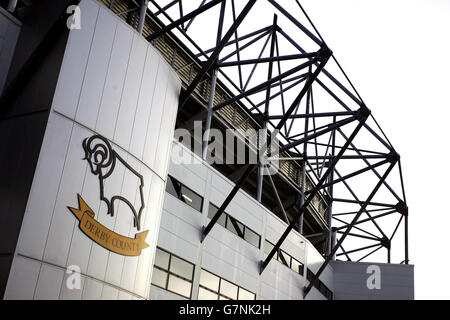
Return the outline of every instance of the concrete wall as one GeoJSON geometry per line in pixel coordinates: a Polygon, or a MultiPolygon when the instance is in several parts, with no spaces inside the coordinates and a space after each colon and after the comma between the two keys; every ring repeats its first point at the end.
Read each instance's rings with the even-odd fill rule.
{"type": "Polygon", "coordinates": [[[414,299],[414,266],[410,265],[400,265],[392,264],[372,263],[338,262],[330,262],[334,270],[334,298],[337,300],[376,300],[380,299],[387,300],[410,300],[414,299]],[[368,279],[371,284],[375,283],[369,277],[377,276],[368,268],[372,266],[378,266],[380,273],[379,275],[380,285],[379,289],[373,287],[369,289],[367,283],[368,279]]]}
{"type": "Polygon", "coordinates": [[[3,91],[4,87],[10,67],[12,60],[17,41],[21,30],[21,22],[0,6],[0,95],[3,91]]]}
{"type": "MultiPolygon", "coordinates": [[[[124,22],[96,1],[83,0],[81,4],[82,18],[82,28],[70,32],[46,131],[33,181],[5,295],[5,299],[146,299],[148,295],[166,177],[170,143],[172,139],[181,83],[175,73],[151,45],[124,22]],[[92,173],[84,157],[83,140],[98,133],[107,138],[116,152],[135,170],[144,177],[143,194],[145,206],[141,219],[142,230],[149,230],[146,240],[150,247],[143,249],[140,256],[123,256],[103,248],[86,236],[79,228],[79,222],[67,207],[77,207],[77,194],[81,195],[95,213],[95,219],[113,231],[132,238],[137,232],[127,205],[117,205],[115,216],[107,215],[106,203],[100,200],[99,178],[92,173]],[[81,289],[70,290],[66,285],[66,267],[77,264],[81,270],[81,289]]],[[[123,196],[139,208],[139,182],[125,166],[117,165],[105,186],[105,192],[123,196]]]]}
{"type": "MultiPolygon", "coordinates": [[[[203,209],[201,213],[197,211],[170,194],[166,192],[158,240],[158,246],[196,265],[193,283],[192,299],[197,299],[200,269],[203,268],[256,294],[256,299],[302,299],[302,290],[306,281],[306,266],[316,273],[323,259],[313,246],[295,231],[291,232],[281,248],[296,259],[305,264],[305,276],[302,276],[275,260],[270,262],[263,274],[259,276],[258,267],[259,261],[265,258],[263,246],[265,238],[274,244],[288,226],[272,213],[244,192],[240,191],[226,209],[226,212],[262,236],[260,250],[218,224],[212,230],[204,242],[200,243],[201,228],[209,223],[208,214],[209,201],[219,207],[234,186],[235,185],[180,144],[175,142],[171,154],[185,154],[193,156],[198,164],[170,164],[169,174],[199,194],[204,198],[203,209]]],[[[153,286],[150,292],[150,299],[173,299],[177,295],[153,286]]],[[[327,267],[320,279],[332,290],[332,267],[327,267]]],[[[314,287],[308,298],[315,299],[326,299],[314,287]]]]}

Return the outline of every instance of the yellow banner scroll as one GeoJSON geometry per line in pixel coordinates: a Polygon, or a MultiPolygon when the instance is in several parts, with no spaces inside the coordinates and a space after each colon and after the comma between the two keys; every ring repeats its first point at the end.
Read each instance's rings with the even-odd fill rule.
{"type": "Polygon", "coordinates": [[[149,247],[145,240],[149,230],[135,234],[135,238],[131,238],[123,236],[107,228],[94,219],[95,214],[91,208],[86,203],[81,196],[78,194],[79,209],[68,207],[70,210],[80,222],[79,227],[88,237],[101,246],[113,252],[127,256],[139,256],[144,248],[149,247]]]}

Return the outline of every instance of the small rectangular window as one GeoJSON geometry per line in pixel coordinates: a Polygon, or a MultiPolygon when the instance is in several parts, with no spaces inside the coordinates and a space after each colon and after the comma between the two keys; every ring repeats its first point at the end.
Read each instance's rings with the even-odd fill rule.
{"type": "Polygon", "coordinates": [[[156,249],[155,260],[154,265],[166,270],[168,270],[169,265],[169,261],[170,255],[169,253],[158,248],[156,249]]]}
{"type": "Polygon", "coordinates": [[[192,280],[193,274],[193,268],[194,266],[190,263],[183,260],[177,257],[173,256],[171,257],[170,268],[170,272],[177,275],[189,280],[192,280]]]}
{"type": "Polygon", "coordinates": [[[181,183],[172,177],[170,176],[169,175],[166,184],[166,192],[167,192],[176,197],[179,198],[179,197],[181,193],[181,183]]]}
{"type": "Polygon", "coordinates": [[[239,293],[238,300],[255,300],[255,294],[242,288],[239,288],[239,293]]]}
{"type": "Polygon", "coordinates": [[[311,270],[307,269],[307,279],[310,283],[313,279],[314,277],[314,274],[311,270]]]}
{"type": "Polygon", "coordinates": [[[278,255],[280,263],[281,262],[288,267],[292,266],[291,265],[291,256],[287,254],[287,253],[282,250],[279,250],[279,255],[278,255]]]}
{"type": "Polygon", "coordinates": [[[300,264],[299,269],[299,274],[303,276],[304,276],[304,265],[302,264],[300,264]]]}
{"type": "Polygon", "coordinates": [[[168,175],[166,186],[166,191],[177,198],[182,201],[196,210],[200,212],[202,211],[203,202],[203,198],[198,194],[174,178],[168,175]]]}
{"type": "Polygon", "coordinates": [[[151,283],[159,287],[164,288],[166,287],[167,281],[167,272],[161,270],[156,268],[154,268],[152,275],[152,279],[151,283]]]}
{"type": "Polygon", "coordinates": [[[190,189],[183,185],[181,187],[181,193],[180,200],[181,200],[193,208],[200,212],[202,211],[203,199],[203,198],[196,193],[190,189]]]}
{"type": "Polygon", "coordinates": [[[191,297],[192,281],[194,268],[193,264],[171,254],[171,253],[157,247],[151,283],[154,285],[175,293],[190,299],[191,297]]]}
{"type": "Polygon", "coordinates": [[[228,218],[226,228],[237,235],[242,238],[244,238],[244,225],[232,217],[230,216],[228,216],[228,218]]]}
{"type": "Polygon", "coordinates": [[[230,282],[203,269],[201,270],[198,297],[199,300],[255,300],[256,296],[255,294],[230,282]]]}
{"type": "MultiPolygon", "coordinates": [[[[264,247],[264,251],[268,256],[272,250],[273,250],[274,246],[273,244],[266,240],[265,239],[264,247]]],[[[276,259],[277,259],[277,254],[276,252],[273,258],[276,259]]]]}
{"type": "MultiPolygon", "coordinates": [[[[208,218],[212,219],[214,217],[218,210],[218,207],[210,203],[208,213],[208,218]]],[[[224,227],[226,226],[226,219],[227,214],[224,212],[223,212],[217,221],[217,225],[218,224],[224,227]]]]}
{"type": "Polygon", "coordinates": [[[191,292],[192,283],[188,281],[182,279],[178,277],[173,275],[169,275],[168,288],[168,290],[188,298],[190,298],[191,292]]]}
{"type": "Polygon", "coordinates": [[[223,279],[221,279],[220,286],[220,291],[219,293],[233,300],[237,300],[238,292],[238,287],[235,285],[223,279]]]}
{"type": "MultiPolygon", "coordinates": [[[[242,238],[254,246],[258,248],[260,247],[260,242],[261,238],[259,234],[247,227],[239,221],[231,216],[223,212],[217,221],[217,224],[219,224],[235,234],[236,235],[242,238]]],[[[208,212],[208,218],[212,219],[218,211],[218,207],[211,203],[210,202],[208,212]]]]}
{"type": "Polygon", "coordinates": [[[218,294],[215,293],[201,287],[199,289],[198,296],[198,300],[218,300],[218,294]]]}
{"type": "Polygon", "coordinates": [[[219,291],[219,286],[220,278],[207,271],[202,269],[201,271],[200,278],[200,285],[207,288],[217,292],[219,291]]]}
{"type": "Polygon", "coordinates": [[[256,233],[250,229],[246,227],[245,230],[244,235],[244,239],[248,242],[254,246],[258,248],[260,247],[260,239],[261,237],[256,233]]]}

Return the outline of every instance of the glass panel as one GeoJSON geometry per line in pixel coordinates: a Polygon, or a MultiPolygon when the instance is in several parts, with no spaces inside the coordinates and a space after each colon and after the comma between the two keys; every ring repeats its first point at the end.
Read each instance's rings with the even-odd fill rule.
{"type": "Polygon", "coordinates": [[[160,287],[164,288],[166,287],[167,279],[167,273],[163,271],[156,268],[153,269],[152,279],[151,283],[160,287]]]}
{"type": "Polygon", "coordinates": [[[178,258],[172,255],[171,260],[170,271],[178,275],[188,279],[192,281],[193,270],[193,266],[192,264],[178,258]]]}
{"type": "MultiPolygon", "coordinates": [[[[210,203],[209,208],[208,214],[208,218],[212,219],[217,211],[218,209],[218,207],[210,203]]],[[[218,224],[222,226],[225,227],[226,223],[226,214],[224,211],[217,221],[217,225],[218,224]]]]}
{"type": "Polygon", "coordinates": [[[282,250],[280,250],[279,261],[286,265],[286,266],[290,267],[290,262],[291,258],[287,253],[282,250]]]}
{"type": "Polygon", "coordinates": [[[191,292],[191,288],[192,284],[189,282],[177,277],[173,275],[169,275],[168,290],[189,298],[190,298],[191,292]]]}
{"type": "Polygon", "coordinates": [[[199,287],[198,298],[198,300],[216,300],[218,299],[218,295],[201,287],[199,287]]]}
{"type": "Polygon", "coordinates": [[[166,187],[166,192],[167,192],[178,198],[179,197],[177,191],[178,190],[180,190],[181,185],[177,180],[172,177],[169,176],[167,180],[166,187]]]}
{"type": "Polygon", "coordinates": [[[223,296],[219,296],[219,300],[231,300],[229,299],[228,298],[223,296]]]}
{"type": "Polygon", "coordinates": [[[227,215],[225,212],[223,213],[222,214],[217,221],[217,225],[218,224],[224,227],[226,226],[227,215]]]}
{"type": "Polygon", "coordinates": [[[214,291],[218,292],[219,288],[219,284],[220,278],[202,269],[201,271],[200,278],[200,285],[201,285],[214,291]]]}
{"type": "Polygon", "coordinates": [[[314,274],[311,270],[307,269],[307,280],[311,282],[314,277],[314,274]]]}
{"type": "Polygon", "coordinates": [[[302,264],[300,264],[299,269],[299,275],[300,273],[303,277],[304,273],[304,265],[302,264]]]}
{"type": "Polygon", "coordinates": [[[244,227],[242,223],[238,222],[237,220],[230,216],[229,215],[226,228],[235,234],[239,236],[243,235],[244,231],[244,227]],[[238,231],[239,229],[240,233],[238,231]]]}
{"type": "Polygon", "coordinates": [[[235,285],[223,279],[221,279],[220,288],[220,293],[226,296],[231,299],[237,300],[238,287],[235,285]]]}
{"type": "Polygon", "coordinates": [[[255,294],[242,288],[239,288],[239,300],[255,300],[255,294]]]}
{"type": "Polygon", "coordinates": [[[154,265],[155,265],[162,268],[166,270],[168,270],[169,264],[169,260],[170,254],[158,248],[156,250],[155,260],[154,265]]]}
{"type": "Polygon", "coordinates": [[[247,228],[245,228],[244,239],[251,244],[258,248],[259,248],[260,242],[260,237],[258,234],[251,230],[247,228]]]}
{"type": "Polygon", "coordinates": [[[185,186],[183,185],[181,188],[181,200],[183,201],[190,206],[198,211],[202,211],[202,206],[203,198],[185,186]]]}
{"type": "Polygon", "coordinates": [[[217,207],[211,203],[209,205],[208,214],[208,218],[212,219],[217,211],[218,209],[218,207],[217,207]]]}
{"type": "Polygon", "coordinates": [[[291,269],[298,273],[300,273],[300,267],[301,263],[295,259],[293,258],[292,257],[291,268],[291,269]]]}
{"type": "MultiPolygon", "coordinates": [[[[264,247],[264,251],[268,256],[269,254],[274,247],[274,245],[268,241],[266,240],[265,239],[264,247]]],[[[277,254],[276,252],[273,258],[276,259],[277,259],[277,254]]]]}

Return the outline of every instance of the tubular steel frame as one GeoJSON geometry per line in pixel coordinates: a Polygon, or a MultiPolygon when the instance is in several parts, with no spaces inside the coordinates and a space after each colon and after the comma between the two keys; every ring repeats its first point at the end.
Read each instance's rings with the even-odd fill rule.
{"type": "MultiPolygon", "coordinates": [[[[180,110],[184,106],[199,84],[206,79],[211,79],[209,104],[205,113],[195,117],[207,119],[206,133],[210,130],[212,114],[234,103],[245,105],[249,113],[261,128],[271,128],[279,130],[281,148],[277,154],[270,154],[271,158],[300,162],[302,166],[300,208],[295,218],[289,222],[272,178],[270,180],[273,191],[288,226],[266,259],[260,262],[260,273],[262,273],[298,221],[301,234],[303,213],[319,192],[325,192],[332,198],[328,210],[328,229],[324,235],[327,240],[327,253],[321,266],[304,291],[305,298],[330,261],[336,256],[345,256],[349,261],[351,254],[365,252],[357,262],[367,258],[382,248],[387,248],[387,261],[391,263],[391,242],[403,221],[404,225],[404,263],[408,264],[408,214],[400,158],[360,96],[306,13],[298,0],[291,1],[297,11],[287,10],[276,0],[267,0],[275,12],[272,23],[267,26],[238,36],[239,30],[254,7],[256,0],[248,0],[238,14],[235,0],[202,0],[199,6],[189,13],[184,12],[187,4],[186,0],[175,0],[163,5],[164,1],[150,0],[146,1],[134,1],[135,5],[145,4],[147,17],[159,24],[159,29],[148,36],[147,40],[153,42],[164,35],[178,33],[197,50],[196,57],[201,60],[201,69],[187,85],[180,99],[180,110]],[[191,37],[188,32],[198,15],[208,15],[212,9],[220,6],[220,13],[217,22],[217,38],[214,46],[203,49],[191,37]],[[349,185],[353,178],[370,173],[374,175],[376,183],[368,196],[359,196],[357,190],[349,185]],[[307,51],[291,36],[278,23],[280,16],[317,48],[307,51]],[[234,91],[234,97],[214,103],[214,96],[218,76],[229,83],[234,91]],[[318,91],[329,97],[334,104],[332,110],[316,112],[315,98],[318,91]],[[400,216],[391,235],[381,227],[378,219],[396,214],[400,216]],[[267,79],[251,87],[250,83],[258,80],[254,77],[256,68],[263,64],[268,64],[267,79]],[[343,244],[347,238],[362,239],[373,243],[345,251],[343,244]],[[248,47],[255,48],[262,40],[264,44],[257,57],[249,59],[240,59],[248,47]],[[343,82],[324,68],[332,60],[343,82]],[[305,190],[306,174],[314,175],[316,182],[309,190],[305,190]],[[294,50],[291,54],[281,54],[280,38],[294,50]],[[393,179],[398,182],[397,191],[387,180],[397,165],[398,173],[393,179]],[[233,67],[238,78],[234,82],[225,70],[233,67]],[[297,63],[282,73],[281,62],[297,63]],[[262,93],[266,97],[261,101],[255,101],[251,97],[262,93]],[[289,106],[287,94],[298,89],[289,106]],[[253,67],[245,79],[244,68],[247,64],[253,67]],[[335,212],[341,204],[344,208],[357,207],[343,212],[335,212]],[[357,160],[362,167],[357,168],[346,163],[357,160]],[[348,195],[337,194],[337,186],[346,191],[348,195]],[[384,200],[374,200],[379,194],[383,197],[396,199],[384,200]],[[362,148],[356,146],[369,140],[373,141],[362,148]],[[231,5],[232,14],[226,15],[226,6],[231,5]],[[226,18],[231,20],[230,27],[224,28],[226,18]],[[324,125],[318,126],[317,121],[328,119],[324,125]],[[301,15],[306,22],[302,23],[294,14],[301,15]],[[270,55],[263,57],[268,44],[270,55]],[[379,235],[366,227],[369,223],[379,235]],[[319,138],[326,138],[329,143],[319,142],[319,138]],[[158,16],[162,17],[169,23],[163,24],[158,16]],[[344,133],[344,128],[351,128],[350,133],[344,133]],[[341,167],[348,171],[341,174],[341,167]],[[337,243],[332,243],[337,234],[337,243]],[[303,131],[295,133],[301,126],[303,131]],[[363,137],[356,142],[358,135],[363,137]],[[270,91],[277,89],[276,94],[270,91]],[[363,214],[367,217],[360,219],[363,214]]],[[[258,168],[258,202],[261,198],[263,174],[268,165],[260,162],[246,165],[235,185],[202,233],[201,242],[205,239],[215,224],[254,169],[258,168]]],[[[265,137],[260,145],[260,156],[268,150],[265,137]]],[[[208,134],[203,142],[203,158],[208,144],[208,134]]],[[[142,31],[142,13],[139,30],[142,31]]]]}

